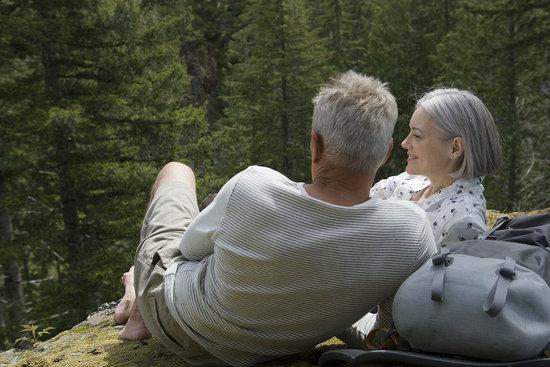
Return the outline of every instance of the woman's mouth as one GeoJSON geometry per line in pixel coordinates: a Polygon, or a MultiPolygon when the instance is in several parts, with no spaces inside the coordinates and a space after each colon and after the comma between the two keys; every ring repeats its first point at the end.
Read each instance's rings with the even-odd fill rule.
{"type": "Polygon", "coordinates": [[[411,160],[418,159],[418,157],[412,155],[408,155],[407,158],[407,160],[411,160]]]}

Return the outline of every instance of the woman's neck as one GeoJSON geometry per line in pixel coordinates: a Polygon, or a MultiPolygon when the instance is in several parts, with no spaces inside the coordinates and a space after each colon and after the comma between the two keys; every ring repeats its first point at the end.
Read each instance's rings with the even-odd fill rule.
{"type": "Polygon", "coordinates": [[[431,183],[429,187],[431,192],[431,194],[435,193],[453,184],[456,180],[456,179],[448,175],[447,175],[443,177],[428,177],[431,183]]]}
{"type": "Polygon", "coordinates": [[[432,195],[439,192],[443,189],[453,184],[457,180],[452,177],[448,175],[444,177],[427,177],[430,181],[430,185],[423,190],[418,193],[413,199],[413,201],[421,202],[423,201],[432,195]]]}

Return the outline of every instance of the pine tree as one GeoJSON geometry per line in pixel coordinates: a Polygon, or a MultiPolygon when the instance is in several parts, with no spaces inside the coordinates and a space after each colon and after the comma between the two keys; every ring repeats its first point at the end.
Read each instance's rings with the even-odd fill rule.
{"type": "Polygon", "coordinates": [[[434,83],[435,73],[434,62],[431,57],[435,52],[437,45],[442,38],[453,26],[452,10],[456,5],[453,0],[437,1],[409,0],[389,1],[369,1],[369,6],[365,11],[368,17],[363,34],[366,53],[363,59],[362,72],[375,76],[387,83],[392,93],[396,96],[399,110],[399,116],[394,135],[394,149],[390,161],[379,170],[377,177],[381,179],[402,172],[406,164],[406,155],[405,150],[401,148],[400,144],[409,131],[408,124],[414,109],[417,98],[431,88],[434,83]]]}
{"type": "Polygon", "coordinates": [[[231,170],[241,169],[250,164],[266,165],[301,181],[309,178],[309,143],[312,107],[311,100],[322,81],[332,74],[323,62],[324,52],[314,34],[308,29],[304,4],[300,1],[280,1],[251,1],[241,19],[244,26],[235,36],[228,49],[232,63],[225,82],[226,119],[217,136],[223,135],[227,140],[224,145],[224,157],[231,157],[231,170]]]}
{"type": "MultiPolygon", "coordinates": [[[[25,14],[19,13],[17,17],[8,16],[17,12],[17,7],[9,1],[0,1],[0,65],[0,136],[0,247],[2,251],[0,255],[2,282],[0,286],[0,349],[18,337],[21,326],[27,319],[22,273],[23,268],[28,256],[26,249],[19,241],[15,241],[22,230],[12,223],[26,201],[18,190],[23,180],[21,176],[33,161],[34,157],[29,152],[29,144],[23,144],[24,139],[31,136],[32,126],[24,121],[23,116],[29,113],[31,102],[28,96],[34,91],[20,81],[32,80],[32,68],[25,56],[27,46],[21,42],[18,34],[13,32],[14,28],[24,33],[30,24],[30,18],[25,14]]],[[[31,140],[36,143],[37,138],[31,140]]]]}
{"type": "Polygon", "coordinates": [[[25,289],[30,303],[29,317],[54,325],[60,330],[80,320],[99,303],[114,299],[119,291],[119,275],[130,266],[139,238],[139,227],[150,186],[159,167],[171,160],[189,161],[195,151],[197,142],[208,130],[203,110],[184,105],[181,99],[189,86],[185,66],[180,58],[181,29],[191,16],[185,5],[135,1],[89,0],[75,4],[69,1],[4,3],[3,13],[11,24],[7,28],[5,41],[8,46],[2,66],[10,69],[9,76],[0,82],[3,96],[18,103],[2,105],[4,117],[2,121],[10,133],[3,148],[6,159],[25,155],[7,181],[8,192],[23,208],[13,215],[14,231],[19,253],[26,251],[26,278],[39,286],[25,289]]]}
{"type": "Polygon", "coordinates": [[[490,207],[508,211],[548,207],[549,203],[548,168],[547,152],[548,142],[544,137],[549,131],[547,116],[550,106],[547,89],[545,85],[549,69],[548,38],[550,11],[545,1],[532,0],[528,1],[502,0],[485,3],[464,0],[456,13],[457,21],[456,29],[448,35],[439,47],[437,57],[440,67],[439,81],[454,81],[457,86],[473,90],[487,105],[494,115],[503,140],[504,152],[501,168],[497,174],[486,179],[487,195],[490,207]]]}
{"type": "Polygon", "coordinates": [[[217,120],[222,116],[224,107],[220,95],[223,80],[228,64],[226,55],[229,41],[232,36],[240,27],[239,18],[246,2],[242,0],[230,0],[214,1],[194,0],[188,2],[192,13],[192,20],[183,31],[182,54],[186,62],[187,70],[191,83],[190,103],[195,106],[201,106],[206,105],[206,113],[211,131],[217,120]]]}
{"type": "Polygon", "coordinates": [[[371,24],[372,9],[369,3],[357,0],[322,0],[318,1],[308,1],[309,24],[319,37],[327,56],[325,61],[339,72],[344,72],[351,69],[362,73],[366,68],[366,60],[368,53],[368,35],[371,24]]]}

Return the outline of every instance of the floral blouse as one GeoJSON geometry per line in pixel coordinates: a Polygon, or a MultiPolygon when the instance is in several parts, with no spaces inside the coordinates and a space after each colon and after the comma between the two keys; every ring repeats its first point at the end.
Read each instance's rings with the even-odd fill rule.
{"type": "MultiPolygon", "coordinates": [[[[473,239],[485,231],[486,201],[483,195],[484,188],[482,184],[482,178],[470,179],[457,179],[453,184],[438,191],[419,203],[415,202],[419,207],[426,211],[428,218],[431,223],[435,239],[438,246],[444,246],[451,242],[473,239]]],[[[411,175],[404,173],[381,180],[371,188],[370,196],[385,199],[411,200],[415,194],[430,185],[430,181],[425,176],[411,175]]]]}

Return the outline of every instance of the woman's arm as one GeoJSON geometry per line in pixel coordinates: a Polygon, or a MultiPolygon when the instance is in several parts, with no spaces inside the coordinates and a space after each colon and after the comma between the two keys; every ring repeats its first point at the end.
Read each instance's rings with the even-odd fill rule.
{"type": "Polygon", "coordinates": [[[393,196],[394,192],[396,188],[401,182],[400,178],[404,175],[402,173],[401,175],[388,177],[387,179],[383,179],[379,181],[373,185],[370,191],[370,198],[376,198],[387,199],[393,196]]]}
{"type": "Polygon", "coordinates": [[[442,246],[455,242],[460,241],[475,239],[477,236],[486,231],[485,224],[481,222],[481,219],[475,216],[465,215],[467,216],[462,216],[448,223],[441,233],[440,238],[436,238],[436,242],[442,246]]]}

